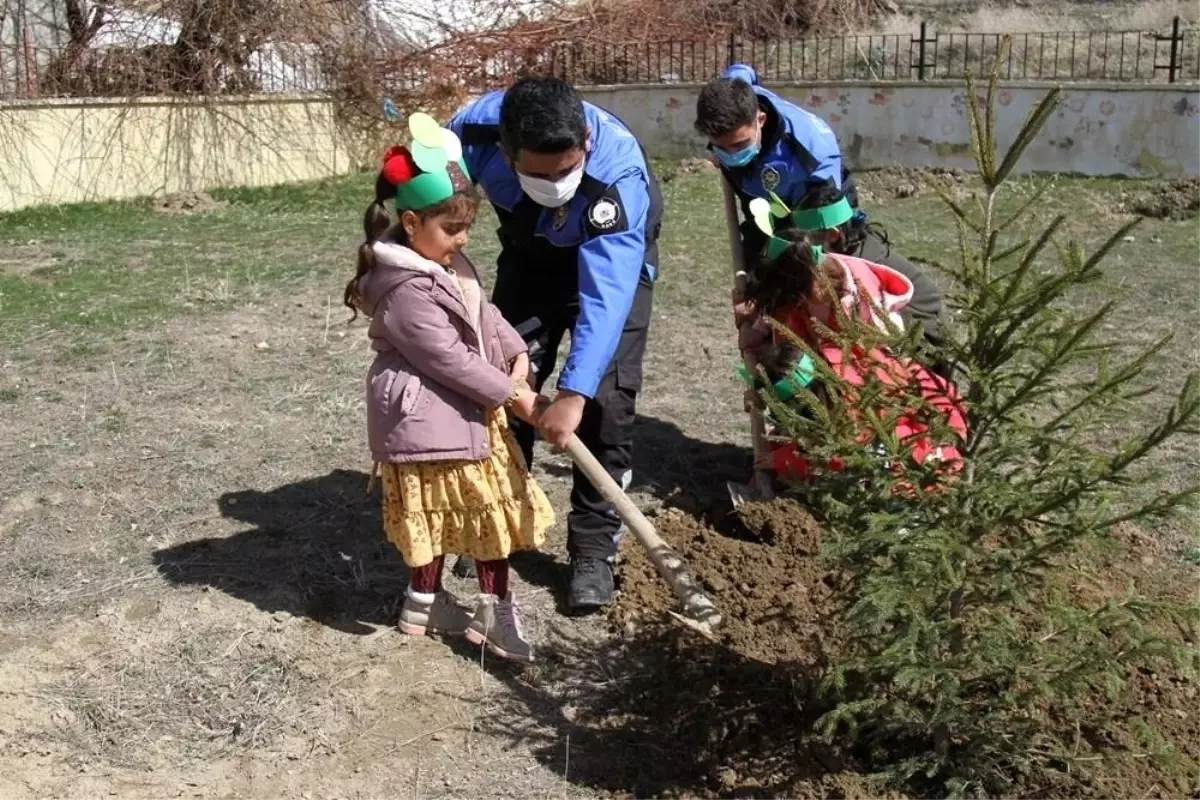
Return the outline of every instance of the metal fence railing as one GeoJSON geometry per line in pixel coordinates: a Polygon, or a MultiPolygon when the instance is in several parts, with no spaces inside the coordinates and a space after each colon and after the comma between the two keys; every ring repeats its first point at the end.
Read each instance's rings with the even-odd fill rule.
{"type": "MultiPolygon", "coordinates": [[[[496,51],[473,61],[441,64],[432,56],[403,57],[380,65],[381,77],[387,85],[416,90],[432,81],[451,81],[472,91],[504,84],[517,74],[552,73],[578,85],[703,82],[719,74],[731,62],[754,65],[764,82],[854,81],[873,82],[941,80],[988,74],[1005,34],[935,32],[923,23],[914,33],[755,40],[734,37],[724,40],[621,43],[585,40],[506,49],[501,36],[496,51]]],[[[268,46],[239,65],[181,59],[172,45],[93,48],[81,51],[37,49],[28,40],[15,44],[0,44],[0,99],[69,96],[132,97],[161,94],[231,94],[329,91],[332,80],[311,49],[291,45],[286,51],[268,46]]],[[[1011,46],[1000,67],[1004,80],[1085,81],[1172,83],[1200,81],[1200,28],[1185,26],[1178,17],[1167,31],[1055,31],[1011,34],[1011,46]]]]}
{"type": "MultiPolygon", "coordinates": [[[[1004,33],[934,33],[923,23],[915,34],[882,34],[758,41],[732,38],[724,42],[665,42],[633,45],[598,43],[560,44],[545,55],[544,68],[576,84],[701,82],[709,80],[731,62],[752,64],[764,81],[914,81],[960,79],[966,73],[986,78],[1004,38],[1004,33]]],[[[1200,81],[1200,29],[1184,27],[1177,18],[1169,32],[1123,31],[1059,31],[1011,34],[1011,47],[1000,68],[1004,80],[1099,81],[1172,83],[1200,81]]]]}
{"type": "MultiPolygon", "coordinates": [[[[1005,34],[991,33],[930,33],[923,24],[918,35],[856,36],[810,42],[734,43],[732,49],[738,58],[747,58],[772,80],[916,80],[957,79],[968,73],[976,77],[987,77],[1005,34]]],[[[1138,31],[1064,31],[1012,34],[1010,48],[1001,66],[1001,77],[1010,80],[1119,81],[1164,82],[1200,79],[1200,38],[1195,31],[1180,28],[1172,32],[1177,38],[1138,31]]]]}
{"type": "Polygon", "coordinates": [[[292,47],[286,52],[271,47],[252,54],[242,64],[232,65],[211,59],[181,57],[173,46],[157,44],[139,47],[105,47],[80,50],[40,48],[24,45],[13,46],[0,44],[0,99],[27,99],[53,97],[124,97],[298,93],[317,93],[327,91],[330,87],[324,71],[312,53],[292,47]]]}

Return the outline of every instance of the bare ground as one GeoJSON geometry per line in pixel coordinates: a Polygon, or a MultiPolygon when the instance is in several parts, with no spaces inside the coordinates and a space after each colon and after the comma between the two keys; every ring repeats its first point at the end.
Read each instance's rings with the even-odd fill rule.
{"type": "MultiPolygon", "coordinates": [[[[725,275],[712,196],[693,197],[701,177],[682,177],[670,186],[672,214],[639,414],[637,500],[692,563],[732,620],[717,647],[663,623],[670,596],[628,540],[620,605],[609,617],[576,619],[559,614],[563,553],[561,524],[544,550],[514,563],[542,662],[525,671],[491,661],[461,644],[404,638],[392,630],[407,572],[380,530],[377,498],[367,497],[361,381],[369,356],[360,323],[347,327],[332,290],[342,281],[323,272],[283,292],[196,279],[195,294],[225,309],[112,329],[30,320],[0,362],[0,657],[0,796],[523,796],[872,796],[879,792],[844,755],[808,737],[774,732],[804,730],[820,709],[805,706],[805,676],[837,634],[824,604],[829,580],[816,558],[817,532],[801,511],[781,505],[730,518],[723,481],[745,478],[747,430],[731,368],[735,355],[725,308],[725,275]]],[[[1146,307],[1164,324],[1189,324],[1165,359],[1167,376],[1196,357],[1194,310],[1178,289],[1191,267],[1180,263],[1125,286],[1133,304],[1123,322],[1140,342],[1163,328],[1145,323],[1146,307]]],[[[1196,582],[1179,558],[1195,531],[1175,529],[1130,535],[1142,561],[1113,563],[1107,577],[1180,589],[1196,582]]],[[[918,237],[903,223],[936,207],[921,191],[897,199],[885,174],[863,180],[893,231],[918,257],[937,258],[945,244],[931,224],[918,237]]],[[[1138,685],[1140,706],[1175,742],[1194,741],[1194,687],[1148,677],[1138,685]]],[[[1183,796],[1189,787],[1165,783],[1136,766],[1086,785],[1094,795],[1183,796]]],[[[35,241],[5,273],[54,287],[64,256],[35,241]]],[[[537,473],[558,508],[565,508],[570,473],[563,459],[542,451],[537,473]]],[[[1171,449],[1171,475],[1195,472],[1194,446],[1171,449]]],[[[1167,253],[1194,252],[1194,226],[1183,234],[1167,253]]],[[[1166,220],[1141,236],[1176,236],[1166,220]]],[[[1193,780],[1197,756],[1194,744],[1182,749],[1193,780]]]]}
{"type": "MultiPolygon", "coordinates": [[[[368,461],[361,451],[361,373],[369,358],[360,324],[347,329],[337,309],[326,328],[326,296],[313,294],[178,324],[121,334],[116,341],[91,343],[77,359],[52,339],[27,347],[4,370],[20,392],[0,421],[10,485],[22,487],[2,504],[0,615],[0,795],[239,796],[324,796],[378,793],[419,796],[559,796],[581,792],[567,780],[567,757],[542,759],[517,737],[501,733],[513,669],[486,663],[467,647],[401,637],[392,630],[407,571],[381,532],[376,498],[366,496],[368,461]]],[[[532,635],[542,643],[599,641],[607,628],[601,619],[569,620],[557,615],[563,531],[557,530],[546,552],[518,564],[532,635]]],[[[688,461],[690,448],[709,462],[741,453],[738,447],[692,443],[672,424],[647,416],[642,427],[664,461],[688,461]]],[[[569,472],[561,458],[548,458],[539,474],[558,509],[566,506],[569,472]]],[[[605,681],[621,666],[594,661],[572,665],[572,680],[605,681]]],[[[566,720],[551,715],[506,727],[535,727],[540,738],[560,737],[566,720]]],[[[693,420],[716,431],[732,396],[693,420]]],[[[649,392],[641,412],[649,416],[680,398],[669,393],[656,403],[649,392]]],[[[656,504],[650,491],[670,494],[678,485],[647,487],[640,498],[646,508],[656,504]]],[[[664,472],[668,484],[689,478],[664,472]]]]}

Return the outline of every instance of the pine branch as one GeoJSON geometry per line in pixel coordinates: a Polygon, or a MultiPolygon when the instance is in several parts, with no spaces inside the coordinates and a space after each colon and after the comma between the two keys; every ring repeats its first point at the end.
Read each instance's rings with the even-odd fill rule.
{"type": "MultiPolygon", "coordinates": [[[[1092,391],[1085,395],[1058,415],[1045,424],[1045,428],[1052,430],[1060,426],[1080,411],[1094,406],[1098,398],[1109,396],[1122,386],[1140,377],[1151,359],[1159,354],[1173,338],[1171,334],[1167,334],[1145,350],[1137,357],[1120,368],[1117,373],[1096,385],[1092,391]]],[[[1102,346],[1107,349],[1115,345],[1109,344],[1102,346]]]]}
{"type": "Polygon", "coordinates": [[[1041,131],[1050,117],[1061,103],[1063,94],[1062,87],[1056,87],[1047,93],[1026,119],[995,174],[995,180],[999,183],[1005,181],[1025,151],[1041,131]]]}

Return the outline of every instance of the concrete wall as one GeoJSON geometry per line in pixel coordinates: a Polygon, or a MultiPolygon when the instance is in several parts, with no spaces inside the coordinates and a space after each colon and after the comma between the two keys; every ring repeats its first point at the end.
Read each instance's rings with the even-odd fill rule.
{"type": "Polygon", "coordinates": [[[344,173],[352,168],[349,150],[335,123],[330,102],[320,97],[265,96],[205,103],[159,99],[131,101],[75,100],[23,101],[0,104],[0,211],[33,205],[135,197],[183,191],[201,191],[218,187],[264,185],[316,179],[344,173]]]}
{"type": "MultiPolygon", "coordinates": [[[[1086,175],[1170,176],[1200,174],[1200,90],[1193,86],[1175,88],[1108,84],[1068,86],[1062,104],[1036,142],[1026,151],[1019,170],[1079,173],[1086,175]]],[[[770,88],[824,118],[834,128],[851,166],[861,168],[889,166],[973,168],[964,85],[944,83],[867,85],[850,84],[774,85],[770,88]]],[[[585,90],[588,99],[620,116],[640,136],[649,153],[676,158],[701,153],[704,143],[691,132],[699,87],[695,85],[603,87],[585,90]]],[[[1007,84],[1000,89],[996,136],[1001,149],[1011,143],[1031,108],[1043,97],[1048,87],[1032,84],[1007,84]]]]}
{"type": "MultiPolygon", "coordinates": [[[[124,198],[234,186],[264,185],[319,179],[353,170],[352,145],[336,124],[331,104],[321,97],[268,95],[203,103],[166,99],[129,101],[77,100],[20,101],[0,104],[0,212],[32,205],[124,198]]],[[[1069,88],[1063,103],[1019,167],[1024,170],[1106,175],[1200,175],[1200,89],[1093,84],[1069,88]]],[[[778,87],[781,93],[824,117],[837,131],[850,165],[861,168],[893,165],[970,167],[969,130],[963,87],[950,84],[892,84],[879,86],[822,84],[778,87]]],[[[698,85],[657,85],[587,88],[586,96],[626,120],[654,156],[679,157],[702,153],[703,142],[691,132],[698,85]]],[[[1008,143],[1046,87],[1007,84],[1000,92],[998,134],[1001,147],[1008,143]]]]}

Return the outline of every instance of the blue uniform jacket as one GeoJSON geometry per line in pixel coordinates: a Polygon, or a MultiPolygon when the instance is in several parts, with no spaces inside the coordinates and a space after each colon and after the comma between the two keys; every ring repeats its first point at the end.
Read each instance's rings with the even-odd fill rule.
{"type": "Polygon", "coordinates": [[[612,114],[585,102],[585,115],[592,137],[581,186],[572,201],[557,210],[540,207],[525,195],[511,166],[507,163],[499,146],[498,122],[503,90],[487,93],[458,112],[447,125],[462,140],[465,162],[473,180],[481,186],[501,221],[502,246],[520,250],[531,259],[543,258],[548,245],[555,263],[573,257],[578,274],[579,312],[571,336],[571,347],[559,379],[559,388],[594,397],[617,349],[639,282],[653,283],[657,268],[652,255],[661,225],[662,199],[642,148],[630,130],[612,114]]]}
{"type": "Polygon", "coordinates": [[[757,73],[749,66],[739,64],[728,67],[723,77],[743,80],[751,85],[758,98],[760,107],[767,113],[768,119],[760,152],[749,165],[738,168],[722,168],[723,173],[743,199],[768,198],[768,192],[773,191],[790,207],[795,207],[812,184],[830,182],[841,189],[843,177],[843,162],[836,135],[825,121],[759,85],[757,73]]]}
{"type": "Polygon", "coordinates": [[[741,201],[743,222],[740,226],[744,258],[747,264],[752,264],[764,245],[766,237],[753,222],[748,209],[753,198],[768,198],[768,192],[773,191],[790,207],[795,208],[813,184],[828,183],[850,190],[848,171],[844,167],[836,135],[825,121],[759,85],[757,73],[750,66],[738,64],[728,68],[722,77],[742,79],[751,85],[757,96],[760,108],[767,113],[760,152],[752,162],[742,168],[720,168],[741,201]]]}

